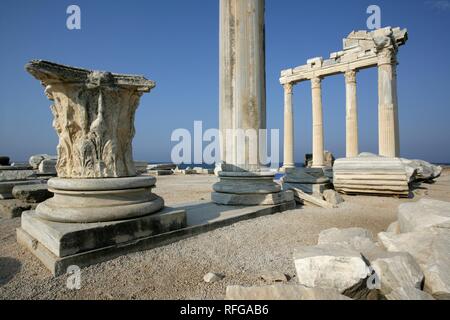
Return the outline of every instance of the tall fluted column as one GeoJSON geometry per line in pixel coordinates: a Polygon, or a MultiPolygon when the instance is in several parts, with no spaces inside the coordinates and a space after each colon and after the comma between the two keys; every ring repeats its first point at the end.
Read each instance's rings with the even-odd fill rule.
{"type": "Polygon", "coordinates": [[[260,150],[265,148],[265,140],[258,135],[259,129],[266,129],[265,47],[264,0],[220,0],[220,125],[222,136],[221,153],[224,164],[223,171],[258,171],[260,166],[260,159],[255,159],[255,152],[259,156],[260,150]],[[239,130],[252,131],[257,135],[257,139],[246,139],[246,142],[239,144],[235,137],[239,130]]]}
{"type": "Polygon", "coordinates": [[[356,70],[350,70],[345,73],[346,87],[346,158],[355,157],[359,154],[358,120],[357,95],[357,91],[356,70]]]}
{"type": "Polygon", "coordinates": [[[322,79],[318,77],[311,79],[312,91],[312,103],[313,125],[313,167],[324,167],[324,145],[323,122],[322,97],[321,87],[321,83],[322,79]]]}
{"type": "Polygon", "coordinates": [[[397,62],[395,49],[391,48],[387,48],[379,53],[378,71],[379,101],[379,151],[380,155],[390,157],[400,157],[399,134],[398,103],[397,98],[397,89],[396,68],[397,62]]]}
{"type": "Polygon", "coordinates": [[[292,101],[293,89],[293,83],[284,84],[284,163],[283,168],[295,168],[294,149],[294,128],[293,105],[292,101]]]}
{"type": "Polygon", "coordinates": [[[266,138],[261,130],[266,129],[266,94],[265,71],[265,24],[264,20],[265,6],[264,0],[220,0],[220,119],[222,171],[218,173],[220,181],[213,186],[212,201],[222,205],[272,205],[293,201],[293,195],[281,191],[281,186],[274,182],[274,172],[266,169],[263,165],[266,148],[266,138]]]}

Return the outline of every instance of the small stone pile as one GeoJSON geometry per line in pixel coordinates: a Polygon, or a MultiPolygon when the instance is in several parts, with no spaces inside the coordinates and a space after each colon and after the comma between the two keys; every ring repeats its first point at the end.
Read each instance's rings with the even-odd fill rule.
{"type": "Polygon", "coordinates": [[[423,199],[418,202],[402,204],[399,208],[398,221],[390,226],[387,232],[379,233],[377,242],[369,231],[361,228],[339,229],[334,228],[321,232],[316,246],[302,247],[295,250],[294,261],[297,274],[298,284],[278,284],[270,286],[254,287],[228,286],[225,298],[236,300],[336,300],[347,299],[370,300],[421,300],[450,299],[450,203],[427,199],[423,199]]]}

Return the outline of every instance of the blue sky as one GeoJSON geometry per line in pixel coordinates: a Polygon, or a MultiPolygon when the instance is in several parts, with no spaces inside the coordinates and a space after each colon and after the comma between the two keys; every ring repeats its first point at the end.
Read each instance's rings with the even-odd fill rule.
{"type": "MultiPolygon", "coordinates": [[[[202,120],[205,129],[218,127],[218,0],[197,0],[193,1],[171,0],[124,1],[86,0],[1,0],[0,6],[0,154],[8,155],[17,161],[26,160],[30,155],[40,153],[56,154],[57,137],[51,126],[52,118],[48,101],[40,84],[23,70],[27,61],[38,58],[86,68],[143,75],[157,82],[157,86],[151,93],[144,96],[136,116],[136,136],[134,140],[135,160],[168,161],[173,144],[170,140],[172,130],[179,128],[193,129],[194,120],[202,120]],[[72,3],[81,7],[82,30],[70,31],[66,28],[66,9],[72,3]]],[[[450,36],[450,2],[421,0],[372,1],[358,0],[333,1],[327,0],[266,0],[266,24],[267,110],[268,128],[283,128],[283,91],[278,81],[280,70],[304,64],[308,58],[327,55],[342,48],[342,39],[353,30],[366,29],[366,8],[374,3],[382,8],[382,26],[408,27],[410,40],[400,51],[398,73],[401,143],[401,156],[437,162],[450,162],[449,124],[450,114],[450,36]]],[[[339,156],[345,155],[345,88],[343,76],[324,79],[323,95],[325,130],[325,147],[339,156]]],[[[358,91],[360,139],[361,151],[377,152],[377,73],[375,68],[358,73],[358,91]]],[[[311,151],[311,95],[309,83],[302,83],[295,88],[296,161],[301,162],[304,154],[311,151]]]]}

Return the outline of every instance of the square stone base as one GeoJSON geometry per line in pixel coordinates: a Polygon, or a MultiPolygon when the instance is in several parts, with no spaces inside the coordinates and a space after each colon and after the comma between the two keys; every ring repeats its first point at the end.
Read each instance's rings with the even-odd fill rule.
{"type": "Polygon", "coordinates": [[[106,261],[131,252],[142,250],[141,244],[145,243],[147,248],[163,244],[165,237],[157,237],[187,227],[186,210],[181,210],[166,209],[159,213],[139,218],[103,223],[89,223],[85,224],[69,223],[60,223],[43,220],[36,216],[35,211],[27,211],[22,214],[21,227],[17,229],[17,238],[18,242],[28,248],[55,275],[63,274],[70,265],[75,265],[82,267],[106,261]]]}
{"type": "Polygon", "coordinates": [[[26,247],[56,276],[66,274],[68,266],[75,265],[80,268],[110,260],[129,253],[151,249],[173,243],[177,241],[231,225],[238,222],[295,209],[296,205],[295,200],[277,205],[269,206],[238,207],[218,205],[208,201],[202,201],[193,203],[180,204],[171,208],[167,208],[159,214],[139,219],[102,224],[75,225],[69,230],[61,224],[43,221],[35,216],[32,211],[24,213],[24,220],[21,228],[17,229],[17,241],[26,247]],[[151,218],[155,219],[152,225],[170,225],[170,221],[174,222],[169,229],[159,229],[160,233],[153,231],[152,236],[147,233],[133,232],[133,230],[142,230],[136,220],[151,218]],[[80,247],[85,249],[93,246],[88,239],[96,239],[97,244],[104,243],[91,250],[80,251],[80,247]],[[65,256],[57,256],[58,251],[65,256]],[[76,244],[71,245],[72,239],[76,244]]]}

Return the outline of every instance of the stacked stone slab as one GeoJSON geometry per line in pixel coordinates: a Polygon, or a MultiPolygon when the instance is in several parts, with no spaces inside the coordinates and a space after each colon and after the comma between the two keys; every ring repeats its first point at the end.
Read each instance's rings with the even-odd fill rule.
{"type": "Polygon", "coordinates": [[[123,75],[70,67],[36,59],[28,64],[25,69],[44,85],[47,97],[55,103],[51,107],[54,117],[54,127],[59,137],[57,169],[58,177],[48,180],[49,191],[55,195],[37,206],[36,210],[24,213],[17,234],[18,241],[30,250],[55,274],[62,274],[69,265],[83,266],[103,261],[134,249],[144,239],[187,226],[185,210],[159,212],[165,207],[163,199],[151,192],[157,182],[155,177],[137,176],[132,156],[132,140],[135,132],[134,118],[141,96],[155,87],[155,83],[140,76],[123,75]]]}
{"type": "Polygon", "coordinates": [[[12,191],[15,185],[24,185],[37,183],[41,183],[41,181],[36,179],[34,171],[29,168],[25,167],[5,166],[0,166],[0,200],[13,199],[12,191]]]}
{"type": "Polygon", "coordinates": [[[380,156],[362,154],[362,155],[352,158],[338,159],[335,163],[333,169],[333,181],[336,191],[347,194],[365,194],[388,195],[409,196],[409,184],[411,176],[414,172],[409,171],[405,166],[400,159],[396,158],[378,157],[380,156]]]}

